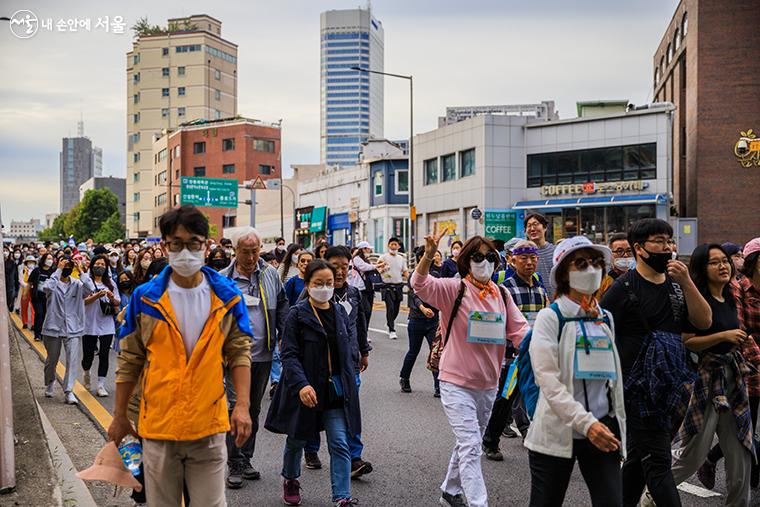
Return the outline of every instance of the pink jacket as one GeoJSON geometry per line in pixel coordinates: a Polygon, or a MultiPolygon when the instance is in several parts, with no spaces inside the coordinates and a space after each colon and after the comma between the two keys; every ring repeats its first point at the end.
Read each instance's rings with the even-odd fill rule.
{"type": "MultiPolygon", "coordinates": [[[[513,301],[509,292],[505,290],[507,305],[506,309],[501,295],[491,295],[484,300],[480,299],[479,290],[465,279],[465,291],[458,313],[455,318],[449,339],[445,346],[439,366],[440,372],[439,379],[468,389],[489,390],[497,388],[505,346],[489,344],[467,343],[469,315],[471,311],[498,312],[506,315],[506,339],[518,348],[529,327],[526,320],[513,301]]],[[[421,276],[415,271],[411,279],[411,286],[419,298],[440,310],[441,331],[445,334],[461,281],[455,278],[436,278],[432,276],[421,276]]]]}

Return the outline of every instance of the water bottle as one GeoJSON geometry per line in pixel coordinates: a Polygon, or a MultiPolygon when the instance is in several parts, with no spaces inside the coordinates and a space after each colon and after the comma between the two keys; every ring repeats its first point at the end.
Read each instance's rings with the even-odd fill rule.
{"type": "Polygon", "coordinates": [[[132,474],[134,476],[140,475],[140,465],[142,461],[142,447],[140,442],[131,435],[127,435],[121,442],[118,448],[120,455],[125,466],[132,474]]]}

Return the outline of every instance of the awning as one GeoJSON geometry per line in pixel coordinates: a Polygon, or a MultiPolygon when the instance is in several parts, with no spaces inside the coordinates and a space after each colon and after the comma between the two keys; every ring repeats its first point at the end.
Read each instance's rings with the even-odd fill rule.
{"type": "Polygon", "coordinates": [[[312,212],[311,219],[310,232],[323,232],[325,229],[327,214],[327,207],[315,207],[312,212]]]}
{"type": "Polygon", "coordinates": [[[515,203],[513,209],[535,209],[558,208],[587,207],[612,206],[618,205],[667,204],[668,200],[666,194],[639,194],[635,195],[619,195],[556,199],[546,199],[526,201],[519,201],[515,203]]]}

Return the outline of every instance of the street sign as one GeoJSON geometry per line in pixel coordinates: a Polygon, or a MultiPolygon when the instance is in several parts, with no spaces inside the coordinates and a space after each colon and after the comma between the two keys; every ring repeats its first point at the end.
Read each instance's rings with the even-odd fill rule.
{"type": "Polygon", "coordinates": [[[492,238],[507,241],[515,237],[516,231],[516,216],[515,212],[507,210],[485,210],[485,235],[492,238]]]}
{"type": "Polygon", "coordinates": [[[257,176],[257,177],[252,184],[252,189],[259,190],[265,190],[267,189],[267,185],[261,177],[262,176],[257,176]]]}
{"type": "Polygon", "coordinates": [[[274,190],[279,190],[281,187],[281,183],[282,185],[281,179],[270,179],[265,182],[266,184],[267,189],[274,190]]]}
{"type": "Polygon", "coordinates": [[[238,181],[234,179],[183,177],[180,178],[181,205],[189,204],[204,207],[237,208],[238,204],[238,181]]]}
{"type": "Polygon", "coordinates": [[[478,208],[476,207],[471,210],[470,214],[472,219],[475,220],[479,220],[482,216],[482,211],[478,208]]]}

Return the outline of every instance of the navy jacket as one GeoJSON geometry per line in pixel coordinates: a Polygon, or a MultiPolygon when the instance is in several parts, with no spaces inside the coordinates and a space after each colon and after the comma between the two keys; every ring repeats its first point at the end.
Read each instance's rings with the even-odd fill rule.
{"type": "MultiPolygon", "coordinates": [[[[328,379],[327,356],[327,338],[324,330],[314,314],[308,300],[303,300],[290,308],[285,324],[285,330],[280,354],[283,369],[281,378],[268,411],[265,426],[269,431],[301,440],[315,440],[324,428],[320,406],[321,400],[327,400],[328,379]],[[310,384],[317,394],[318,405],[314,408],[308,408],[300,401],[299,390],[310,384]]],[[[361,421],[359,400],[355,377],[355,365],[352,355],[352,348],[348,328],[349,316],[339,304],[331,302],[335,317],[338,349],[341,361],[339,367],[333,364],[333,374],[340,373],[344,394],[344,410],[349,432],[353,436],[361,434],[361,421]]]]}
{"type": "Polygon", "coordinates": [[[456,262],[453,258],[449,258],[443,261],[440,276],[442,278],[454,278],[458,272],[458,268],[456,262]]]}

